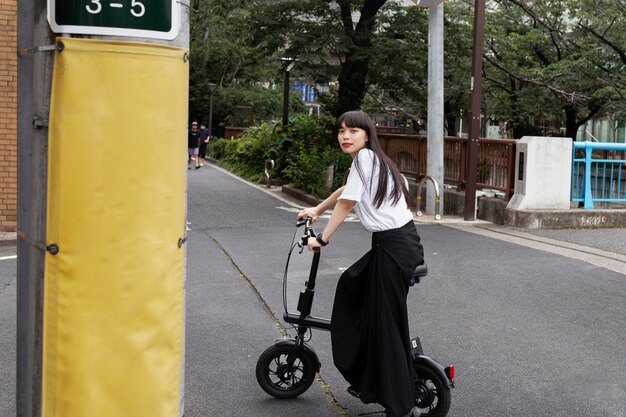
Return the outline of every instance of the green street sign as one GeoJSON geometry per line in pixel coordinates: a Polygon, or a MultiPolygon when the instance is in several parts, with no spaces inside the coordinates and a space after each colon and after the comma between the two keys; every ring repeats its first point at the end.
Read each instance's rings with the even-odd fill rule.
{"type": "Polygon", "coordinates": [[[173,40],[178,35],[180,24],[180,6],[176,0],[47,0],[48,10],[48,21],[53,32],[58,33],[65,33],[137,37],[173,40]]]}

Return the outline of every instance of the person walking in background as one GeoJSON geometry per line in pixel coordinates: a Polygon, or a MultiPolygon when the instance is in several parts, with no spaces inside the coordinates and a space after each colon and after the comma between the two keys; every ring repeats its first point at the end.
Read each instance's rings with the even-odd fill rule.
{"type": "Polygon", "coordinates": [[[350,154],[353,159],[346,184],[317,206],[300,210],[298,218],[311,217],[314,222],[328,209],[333,208],[332,214],[323,232],[315,238],[309,238],[307,246],[311,251],[326,245],[353,207],[365,228],[372,233],[371,250],[344,272],[338,281],[331,318],[331,339],[334,364],[351,386],[347,390],[365,403],[378,403],[384,406],[387,417],[418,417],[421,411],[415,406],[414,373],[412,363],[407,308],[406,304],[410,278],[417,265],[423,263],[423,250],[408,204],[408,194],[398,168],[383,152],[376,134],[375,126],[368,115],[361,111],[349,111],[337,119],[338,141],[343,152],[350,154]]]}
{"type": "Polygon", "coordinates": [[[207,146],[209,142],[210,133],[204,124],[201,124],[198,132],[200,137],[199,156],[200,162],[200,166],[203,166],[203,161],[206,156],[207,146]]]}
{"type": "Polygon", "coordinates": [[[198,169],[200,168],[199,154],[200,140],[200,136],[198,132],[198,123],[194,121],[192,124],[191,128],[188,132],[188,169],[192,168],[191,167],[191,163],[192,159],[195,160],[195,168],[198,169]]]}

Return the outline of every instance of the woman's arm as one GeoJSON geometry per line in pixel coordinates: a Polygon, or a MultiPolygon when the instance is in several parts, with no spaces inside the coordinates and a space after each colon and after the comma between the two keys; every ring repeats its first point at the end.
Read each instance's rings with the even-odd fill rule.
{"type": "MultiPolygon", "coordinates": [[[[336,201],[332,214],[327,225],[321,235],[321,239],[327,243],[331,237],[348,215],[356,203],[356,202],[352,200],[341,199],[336,201]]],[[[317,247],[323,246],[314,238],[308,238],[307,247],[311,250],[317,247]]]]}
{"type": "Polygon", "coordinates": [[[322,214],[327,210],[336,205],[338,198],[342,193],[345,186],[341,186],[326,199],[317,206],[313,208],[306,208],[302,210],[298,213],[298,218],[311,217],[314,223],[317,221],[318,217],[322,214]]]}

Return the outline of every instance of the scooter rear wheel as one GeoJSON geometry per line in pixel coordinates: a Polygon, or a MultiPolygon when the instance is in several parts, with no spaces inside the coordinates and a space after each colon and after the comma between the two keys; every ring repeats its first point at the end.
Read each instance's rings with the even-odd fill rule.
{"type": "Polygon", "coordinates": [[[304,350],[300,350],[296,355],[293,365],[290,367],[287,363],[287,357],[293,351],[293,346],[283,345],[274,345],[265,350],[261,355],[257,363],[256,370],[256,377],[259,384],[264,391],[273,396],[280,399],[285,399],[294,398],[302,394],[310,387],[314,380],[316,371],[312,360],[304,350]]]}
{"type": "Polygon", "coordinates": [[[415,382],[416,400],[415,402],[421,413],[421,417],[445,417],[449,410],[451,402],[451,391],[449,386],[443,381],[439,375],[430,368],[420,364],[415,363],[414,367],[416,375],[415,382]]]}

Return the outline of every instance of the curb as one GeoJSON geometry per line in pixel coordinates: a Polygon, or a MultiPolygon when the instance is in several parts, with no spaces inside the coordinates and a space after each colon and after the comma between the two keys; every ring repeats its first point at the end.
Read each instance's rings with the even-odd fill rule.
{"type": "Polygon", "coordinates": [[[13,246],[17,245],[17,234],[14,232],[0,232],[0,247],[13,246]]]}
{"type": "Polygon", "coordinates": [[[580,209],[558,210],[514,210],[506,208],[504,212],[504,221],[505,225],[519,228],[532,229],[575,229],[622,228],[626,227],[626,210],[622,209],[598,209],[590,210],[580,209]]]}
{"type": "Polygon", "coordinates": [[[281,191],[286,194],[301,201],[311,205],[316,206],[324,200],[319,199],[311,195],[307,194],[301,190],[287,186],[283,185],[281,191]]]}

